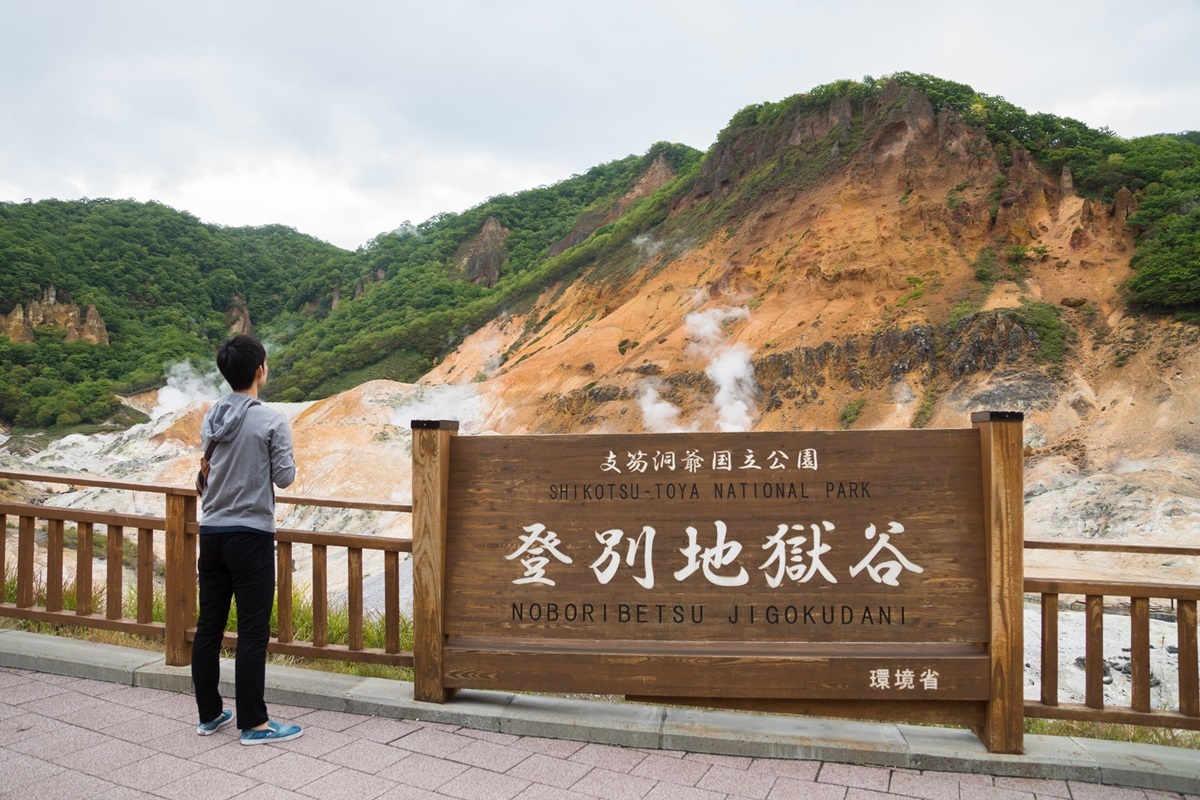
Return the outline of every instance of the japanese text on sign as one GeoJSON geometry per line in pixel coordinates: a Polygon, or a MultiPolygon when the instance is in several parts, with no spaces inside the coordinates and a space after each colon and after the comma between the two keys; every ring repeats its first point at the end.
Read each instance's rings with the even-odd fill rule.
{"type": "Polygon", "coordinates": [[[626,452],[623,458],[614,451],[608,453],[601,465],[601,472],[639,474],[682,471],[694,474],[707,467],[715,471],[762,470],[780,471],[791,468],[809,470],[818,470],[818,454],[815,448],[807,448],[794,453],[782,450],[773,450],[761,457],[750,448],[741,451],[727,450],[713,450],[702,455],[699,449],[687,449],[680,458],[675,451],[657,451],[652,455],[643,451],[626,452]]]}
{"type": "MultiPolygon", "coordinates": [[[[766,559],[757,567],[771,589],[779,588],[784,582],[807,583],[818,574],[827,584],[839,582],[822,559],[834,548],[822,540],[822,534],[834,533],[836,525],[828,521],[806,525],[779,525],[774,534],[766,536],[761,549],[767,551],[766,559]]],[[[678,549],[684,564],[671,574],[676,582],[683,582],[698,572],[711,584],[724,587],[744,586],[750,582],[751,573],[737,561],[743,552],[743,543],[730,537],[726,523],[718,519],[714,524],[716,534],[702,544],[700,531],[694,526],[686,526],[687,545],[678,549]]],[[[624,564],[631,567],[640,562],[635,581],[647,590],[655,586],[653,546],[657,531],[647,524],[636,536],[627,537],[624,531],[616,528],[594,532],[601,552],[589,566],[600,584],[608,584],[624,564]]],[[[896,587],[903,572],[923,573],[924,569],[904,556],[891,538],[906,531],[901,523],[892,520],[881,534],[873,523],[864,530],[864,540],[875,543],[864,556],[847,571],[853,579],[862,573],[878,584],[896,587]]],[[[535,584],[556,586],[547,573],[552,558],[565,565],[574,561],[560,550],[562,542],[558,534],[539,522],[523,527],[525,535],[517,535],[518,547],[504,557],[509,561],[519,559],[525,573],[511,582],[518,585],[535,584]]]]}

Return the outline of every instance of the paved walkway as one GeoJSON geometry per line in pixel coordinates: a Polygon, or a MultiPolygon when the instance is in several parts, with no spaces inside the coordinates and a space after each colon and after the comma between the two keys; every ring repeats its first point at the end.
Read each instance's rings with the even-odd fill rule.
{"type": "MultiPolygon", "coordinates": [[[[49,670],[103,674],[109,681],[0,666],[0,797],[39,800],[57,798],[212,800],[237,797],[252,800],[304,799],[443,798],[494,800],[549,798],[626,798],[642,800],[800,799],[872,800],[893,797],[1016,800],[1067,798],[1074,800],[1200,800],[1200,779],[1193,780],[1186,765],[1200,763],[1195,751],[1115,745],[1112,760],[1145,761],[1139,754],[1168,759],[1155,769],[1194,794],[1130,788],[1069,779],[1013,777],[797,759],[694,752],[707,746],[684,750],[634,747],[510,733],[444,722],[353,713],[271,702],[272,716],[305,726],[303,738],[278,745],[241,747],[233,728],[205,738],[194,734],[195,706],[190,694],[113,681],[96,663],[114,661],[122,649],[7,631],[0,635],[0,665],[23,660],[49,670]],[[62,651],[77,648],[74,662],[62,660],[62,651]]],[[[315,673],[292,678],[294,682],[321,681],[326,675],[315,673]]],[[[994,763],[997,771],[1011,771],[1012,757],[994,763]]],[[[746,748],[752,745],[757,733],[746,730],[746,748]]],[[[182,672],[158,666],[176,681],[182,672]]],[[[830,741],[830,748],[849,746],[847,741],[830,741]]],[[[135,661],[154,655],[131,651],[135,661]]],[[[275,686],[275,695],[297,689],[275,686]]],[[[269,673],[302,671],[271,667],[269,673]]],[[[467,713],[462,721],[481,720],[467,713]]]]}

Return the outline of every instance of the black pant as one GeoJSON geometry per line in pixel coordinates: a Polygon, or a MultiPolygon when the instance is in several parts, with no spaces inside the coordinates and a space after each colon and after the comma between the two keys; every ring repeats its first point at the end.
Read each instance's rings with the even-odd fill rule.
{"type": "Polygon", "coordinates": [[[192,653],[192,674],[200,722],[212,721],[223,711],[223,704],[219,689],[221,645],[230,610],[231,598],[236,598],[238,640],[235,663],[236,711],[237,727],[244,730],[261,725],[269,720],[264,698],[266,653],[270,632],[269,626],[275,590],[274,537],[263,533],[201,533],[198,569],[199,597],[199,615],[192,653]]]}

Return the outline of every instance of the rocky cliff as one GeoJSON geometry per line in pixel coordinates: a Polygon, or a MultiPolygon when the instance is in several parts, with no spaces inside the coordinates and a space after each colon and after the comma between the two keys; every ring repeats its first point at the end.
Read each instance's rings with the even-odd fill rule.
{"type": "Polygon", "coordinates": [[[507,252],[503,249],[509,233],[495,217],[488,217],[479,233],[459,250],[454,259],[457,275],[471,282],[492,288],[499,279],[502,267],[507,258],[507,252]]]}
{"type": "Polygon", "coordinates": [[[49,286],[44,291],[41,300],[32,300],[24,306],[19,303],[6,315],[0,315],[0,332],[16,342],[33,342],[35,328],[58,328],[66,331],[66,341],[82,341],[105,345],[109,344],[108,333],[104,322],[94,305],[83,307],[73,303],[58,301],[55,287],[49,286]]]}

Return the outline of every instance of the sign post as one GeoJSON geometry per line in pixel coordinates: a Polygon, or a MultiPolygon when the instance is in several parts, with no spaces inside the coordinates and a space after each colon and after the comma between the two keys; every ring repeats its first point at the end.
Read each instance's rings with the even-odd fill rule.
{"type": "Polygon", "coordinates": [[[983,471],[985,525],[988,545],[989,609],[991,672],[992,687],[981,738],[991,752],[1018,753],[1023,752],[1023,666],[1024,660],[1023,569],[1023,415],[1019,412],[980,412],[972,414],[971,421],[980,434],[983,471]]]}
{"type": "Polygon", "coordinates": [[[444,423],[414,422],[414,584],[416,697],[440,703],[456,688],[615,694],[662,702],[971,725],[993,751],[1021,751],[1021,554],[1020,417],[992,415],[966,430],[568,436],[452,437],[444,423]]]}
{"type": "Polygon", "coordinates": [[[448,473],[451,442],[459,423],[451,421],[413,421],[412,455],[413,517],[414,698],[421,701],[443,703],[454,693],[447,688],[442,676],[444,669],[443,651],[445,642],[444,611],[446,540],[446,524],[448,504],[448,473]]]}

